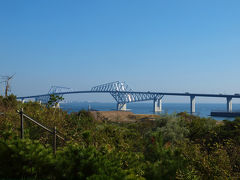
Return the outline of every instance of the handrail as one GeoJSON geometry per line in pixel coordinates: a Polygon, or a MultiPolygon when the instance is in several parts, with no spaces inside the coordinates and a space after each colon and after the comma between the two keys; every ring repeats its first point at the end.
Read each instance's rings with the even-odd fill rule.
{"type": "Polygon", "coordinates": [[[17,110],[17,112],[20,116],[21,122],[21,137],[23,140],[24,136],[24,123],[23,125],[24,117],[25,117],[29,120],[42,128],[48,132],[52,134],[53,134],[53,143],[54,155],[56,152],[56,137],[57,137],[63,140],[64,142],[65,140],[65,138],[64,138],[58,134],[57,133],[57,132],[61,133],[60,132],[56,130],[56,126],[55,125],[54,130],[51,130],[45,126],[33,119],[24,113],[23,114],[23,109],[19,110],[17,110]]]}
{"type": "Polygon", "coordinates": [[[53,133],[53,131],[52,131],[43,125],[34,120],[25,114],[23,112],[23,116],[27,118],[33,122],[47,131],[51,133],[53,133]]]}

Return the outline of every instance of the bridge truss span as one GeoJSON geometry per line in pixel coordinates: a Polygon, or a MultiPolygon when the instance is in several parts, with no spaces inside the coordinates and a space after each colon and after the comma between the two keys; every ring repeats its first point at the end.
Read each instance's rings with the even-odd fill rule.
{"type": "Polygon", "coordinates": [[[112,92],[110,93],[117,102],[122,103],[127,103],[143,101],[154,100],[162,99],[162,98],[164,95],[156,93],[150,93],[152,94],[141,92],[112,92]]]}
{"type": "Polygon", "coordinates": [[[46,103],[49,101],[51,94],[53,94],[57,95],[61,97],[66,94],[90,93],[110,93],[117,103],[117,110],[126,110],[126,104],[129,103],[143,101],[153,100],[154,106],[154,111],[161,111],[161,99],[162,99],[164,95],[163,93],[147,92],[140,92],[134,91],[124,82],[116,81],[114,82],[108,83],[100,85],[94,87],[89,91],[72,91],[72,89],[64,87],[56,86],[52,86],[48,93],[46,94],[30,96],[21,97],[17,97],[17,99],[21,99],[24,102],[25,99],[30,98],[35,98],[35,101],[46,103]]]}
{"type": "MultiPolygon", "coordinates": [[[[116,101],[117,103],[117,109],[120,110],[126,110],[126,105],[127,103],[152,100],[154,101],[162,99],[163,95],[159,93],[141,92],[135,92],[124,82],[116,81],[114,82],[108,83],[93,87],[91,90],[93,92],[109,92],[116,101]]],[[[154,107],[154,111],[156,111],[156,109],[159,109],[158,106],[154,107]]]]}
{"type": "Polygon", "coordinates": [[[35,101],[40,102],[45,104],[48,103],[49,99],[50,99],[50,95],[53,94],[57,95],[61,97],[65,94],[72,92],[72,89],[67,87],[57,86],[51,86],[50,91],[49,89],[48,94],[40,96],[35,97],[35,101]]]}
{"type": "Polygon", "coordinates": [[[124,82],[117,81],[109,83],[108,83],[96,86],[91,89],[91,91],[96,92],[116,91],[132,91],[131,87],[130,89],[129,86],[124,82]]]}
{"type": "Polygon", "coordinates": [[[26,99],[34,98],[37,102],[47,103],[52,93],[61,97],[64,95],[68,94],[91,93],[108,93],[116,100],[117,104],[117,110],[126,110],[126,104],[129,103],[143,101],[153,100],[153,108],[154,112],[162,110],[161,105],[163,96],[177,96],[190,97],[190,112],[195,114],[195,97],[203,97],[222,98],[226,98],[227,102],[227,112],[232,112],[232,98],[240,98],[240,94],[236,93],[237,94],[211,94],[189,93],[188,92],[182,93],[160,92],[149,92],[151,91],[144,92],[138,91],[134,91],[124,82],[117,81],[108,83],[96,86],[86,91],[73,91],[69,88],[57,86],[52,86],[48,93],[39,95],[27,96],[18,97],[16,98],[22,100],[22,103],[26,99]]]}
{"type": "Polygon", "coordinates": [[[153,100],[154,104],[153,109],[154,112],[159,111],[161,111],[161,99],[162,99],[164,95],[159,94],[155,93],[149,94],[150,93],[134,92],[112,92],[110,93],[117,102],[117,109],[120,110],[126,110],[126,105],[127,103],[136,102],[144,101],[153,100]],[[157,102],[159,103],[156,103],[157,102]]]}

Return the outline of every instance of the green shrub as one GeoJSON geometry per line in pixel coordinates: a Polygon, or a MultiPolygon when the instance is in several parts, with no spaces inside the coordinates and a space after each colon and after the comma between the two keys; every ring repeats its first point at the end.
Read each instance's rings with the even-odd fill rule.
{"type": "Polygon", "coordinates": [[[37,177],[38,178],[51,179],[51,171],[54,167],[54,160],[51,148],[42,146],[38,141],[32,141],[28,139],[20,139],[16,137],[6,140],[0,139],[0,178],[33,178],[37,177]]]}
{"type": "Polygon", "coordinates": [[[184,141],[189,133],[189,131],[187,127],[186,128],[186,123],[185,123],[178,117],[174,115],[168,115],[168,116],[160,118],[157,119],[157,123],[158,125],[157,129],[154,131],[159,131],[162,135],[164,145],[166,143],[171,143],[169,144],[175,145],[184,141]]]}

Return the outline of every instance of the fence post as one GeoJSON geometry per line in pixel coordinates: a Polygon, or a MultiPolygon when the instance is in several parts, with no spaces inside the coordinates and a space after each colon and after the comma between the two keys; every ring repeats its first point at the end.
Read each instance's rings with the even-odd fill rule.
{"type": "Polygon", "coordinates": [[[25,138],[24,137],[24,122],[23,111],[23,107],[20,111],[21,125],[21,139],[25,138]]]}
{"type": "Polygon", "coordinates": [[[53,149],[55,155],[56,153],[56,127],[55,125],[53,132],[53,149]]]}

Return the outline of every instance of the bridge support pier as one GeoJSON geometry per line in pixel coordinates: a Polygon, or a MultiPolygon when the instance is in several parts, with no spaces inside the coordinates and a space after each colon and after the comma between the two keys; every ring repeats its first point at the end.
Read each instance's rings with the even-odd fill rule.
{"type": "Polygon", "coordinates": [[[228,112],[232,112],[232,97],[227,97],[227,110],[228,112]]]}
{"type": "Polygon", "coordinates": [[[162,99],[157,99],[153,100],[153,112],[161,112],[162,110],[162,99]]]}
{"type": "Polygon", "coordinates": [[[54,108],[60,108],[60,103],[58,102],[57,104],[52,107],[54,108]]]}
{"type": "Polygon", "coordinates": [[[117,103],[117,110],[120,111],[126,111],[127,110],[126,103],[125,104],[119,103],[117,103]]]}
{"type": "Polygon", "coordinates": [[[191,109],[190,110],[191,114],[194,114],[195,112],[195,96],[190,96],[191,109]]]}

